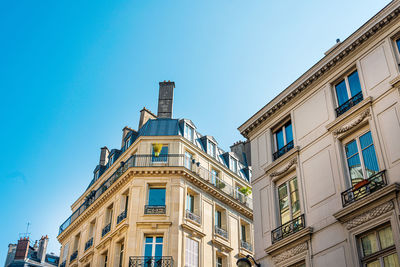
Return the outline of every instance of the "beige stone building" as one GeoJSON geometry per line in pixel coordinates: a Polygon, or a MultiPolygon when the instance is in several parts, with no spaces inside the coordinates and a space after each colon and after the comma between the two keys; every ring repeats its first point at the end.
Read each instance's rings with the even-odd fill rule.
{"type": "Polygon", "coordinates": [[[172,118],[173,82],[160,82],[158,116],[145,109],[141,111],[138,131],[124,127],[121,148],[109,151],[106,147],[102,148],[99,165],[94,169],[94,177],[88,188],[72,205],[72,216],[61,225],[58,239],[61,244],[60,266],[91,266],[95,267],[146,266],[185,266],[189,267],[202,266],[235,266],[237,258],[251,253],[253,245],[252,212],[252,203],[250,187],[251,170],[247,167],[245,154],[246,144],[241,142],[231,146],[235,152],[224,152],[212,136],[201,135],[191,120],[172,118]]]}
{"type": "Polygon", "coordinates": [[[251,164],[253,171],[252,181],[254,202],[255,258],[261,262],[261,266],[312,266],[316,267],[399,266],[400,237],[399,210],[400,164],[400,53],[400,1],[392,1],[350,36],[327,51],[324,57],[275,98],[239,127],[240,132],[251,142],[251,164]]]}

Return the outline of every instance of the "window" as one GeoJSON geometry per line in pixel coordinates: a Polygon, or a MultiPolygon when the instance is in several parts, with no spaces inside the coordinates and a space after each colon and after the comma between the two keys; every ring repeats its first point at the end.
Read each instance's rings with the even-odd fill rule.
{"type": "Polygon", "coordinates": [[[99,177],[99,170],[96,170],[94,174],[94,180],[97,180],[99,177]]]}
{"type": "Polygon", "coordinates": [[[122,267],[123,265],[123,261],[124,247],[124,243],[121,243],[120,246],[119,261],[119,267],[122,267]]]}
{"type": "Polygon", "coordinates": [[[208,145],[208,151],[209,155],[213,156],[211,157],[216,157],[216,145],[210,141],[209,140],[207,141],[208,145]]]}
{"type": "Polygon", "coordinates": [[[241,225],[241,240],[243,241],[247,241],[246,230],[246,225],[242,224],[241,225]]]}
{"type": "Polygon", "coordinates": [[[95,222],[97,221],[93,220],[90,224],[89,229],[89,238],[87,239],[90,239],[94,237],[95,229],[95,222]]]}
{"type": "Polygon", "coordinates": [[[352,185],[353,186],[364,179],[367,179],[373,175],[379,172],[379,168],[375,152],[375,150],[370,130],[368,132],[357,138],[351,141],[345,145],[345,149],[348,168],[352,185]],[[361,158],[359,154],[361,150],[361,158]]]}
{"type": "Polygon", "coordinates": [[[126,139],[125,144],[125,150],[127,150],[131,144],[131,137],[130,137],[126,139]]]}
{"type": "Polygon", "coordinates": [[[106,225],[111,224],[112,220],[113,212],[113,207],[112,205],[108,207],[106,211],[106,219],[105,223],[106,225]]]}
{"type": "Polygon", "coordinates": [[[217,256],[216,263],[216,267],[223,267],[223,258],[221,256],[217,256]]]}
{"type": "Polygon", "coordinates": [[[63,248],[62,261],[60,262],[65,262],[68,256],[69,250],[69,243],[66,243],[63,248]]]}
{"type": "Polygon", "coordinates": [[[300,216],[300,207],[299,194],[298,189],[297,178],[294,178],[284,183],[278,187],[279,206],[281,225],[286,223],[299,216],[300,216]]]}
{"type": "Polygon", "coordinates": [[[228,157],[230,158],[230,168],[233,172],[237,173],[237,167],[238,169],[237,164],[238,164],[237,160],[232,157],[228,157]]]}
{"type": "Polygon", "coordinates": [[[218,210],[215,213],[215,226],[219,227],[217,228],[222,228],[222,212],[218,210]]]}
{"type": "Polygon", "coordinates": [[[165,206],[165,188],[151,188],[149,189],[148,204],[150,206],[165,206]]]}
{"type": "Polygon", "coordinates": [[[192,142],[194,141],[193,136],[194,138],[194,129],[186,123],[185,122],[184,129],[184,137],[188,139],[188,140],[192,142]]]}
{"type": "Polygon", "coordinates": [[[186,238],[185,258],[185,267],[198,267],[199,265],[199,243],[196,241],[187,237],[186,238]]]}
{"type": "Polygon", "coordinates": [[[304,260],[302,261],[292,265],[289,266],[291,267],[306,267],[306,264],[304,260]]]}
{"type": "Polygon", "coordinates": [[[187,152],[185,152],[185,154],[184,165],[187,169],[192,170],[192,166],[193,156],[191,153],[187,152]]]}
{"type": "Polygon", "coordinates": [[[155,257],[156,259],[162,257],[163,241],[163,237],[161,236],[146,236],[145,239],[145,244],[144,255],[146,258],[155,257]]]}
{"type": "Polygon", "coordinates": [[[194,212],[194,203],[195,199],[194,195],[193,195],[189,193],[188,192],[187,197],[186,209],[192,213],[194,212]]]}
{"type": "Polygon", "coordinates": [[[160,152],[159,156],[155,156],[154,148],[152,148],[152,162],[167,162],[168,160],[168,146],[164,144],[160,152]]]}
{"type": "Polygon", "coordinates": [[[280,157],[291,149],[293,148],[293,139],[292,126],[291,121],[287,121],[281,128],[274,132],[274,136],[275,152],[273,155],[273,159],[275,160],[280,157]]]}
{"type": "Polygon", "coordinates": [[[102,265],[105,267],[107,267],[108,261],[108,251],[107,251],[102,255],[104,264],[102,265]]]}
{"type": "Polygon", "coordinates": [[[218,171],[217,171],[213,169],[211,171],[211,183],[215,185],[216,185],[217,180],[219,175],[218,176],[218,171]]]}
{"type": "Polygon", "coordinates": [[[356,70],[335,85],[335,89],[337,100],[338,107],[336,110],[338,116],[342,114],[348,110],[353,106],[362,101],[363,99],[360,82],[357,70],[356,70]]]}
{"type": "Polygon", "coordinates": [[[386,226],[373,230],[361,235],[357,238],[358,240],[361,257],[362,266],[371,267],[398,267],[399,265],[398,258],[390,225],[386,225],[386,226]]]}
{"type": "Polygon", "coordinates": [[[110,156],[108,164],[110,167],[114,162],[114,154],[110,156]]]}

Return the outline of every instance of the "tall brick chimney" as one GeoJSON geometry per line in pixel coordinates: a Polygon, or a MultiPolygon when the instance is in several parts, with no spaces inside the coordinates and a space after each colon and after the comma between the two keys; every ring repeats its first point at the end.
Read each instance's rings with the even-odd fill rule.
{"type": "Polygon", "coordinates": [[[160,118],[172,118],[173,98],[173,92],[175,87],[175,83],[170,81],[159,82],[159,91],[158,110],[157,117],[160,118]]]}
{"type": "Polygon", "coordinates": [[[103,166],[107,165],[108,161],[108,156],[110,152],[106,146],[104,147],[102,147],[101,150],[99,165],[103,166]]]}
{"type": "Polygon", "coordinates": [[[14,259],[17,260],[22,260],[26,259],[26,258],[28,254],[29,246],[30,242],[28,237],[23,237],[18,240],[17,246],[14,259]]]}
{"type": "Polygon", "coordinates": [[[40,261],[41,263],[45,262],[46,256],[47,247],[48,243],[48,239],[49,239],[47,235],[46,236],[42,236],[40,240],[39,241],[39,246],[38,250],[37,257],[40,261]]]}

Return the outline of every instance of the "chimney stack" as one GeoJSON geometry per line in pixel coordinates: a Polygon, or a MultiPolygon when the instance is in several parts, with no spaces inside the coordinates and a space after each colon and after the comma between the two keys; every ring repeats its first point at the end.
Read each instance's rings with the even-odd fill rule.
{"type": "Polygon", "coordinates": [[[106,166],[108,162],[108,156],[110,152],[106,146],[104,147],[102,147],[101,150],[99,165],[102,166],[106,166]]]}
{"type": "Polygon", "coordinates": [[[23,237],[18,240],[18,242],[14,259],[17,260],[24,260],[26,259],[28,254],[29,244],[30,242],[28,237],[23,237]]]}
{"type": "Polygon", "coordinates": [[[150,119],[155,119],[158,117],[149,110],[145,107],[140,111],[140,119],[138,129],[140,130],[141,127],[150,119]]]}
{"type": "Polygon", "coordinates": [[[159,82],[159,91],[158,110],[157,117],[160,118],[172,118],[173,98],[173,91],[175,87],[175,83],[170,81],[159,82]]]}
{"type": "Polygon", "coordinates": [[[47,247],[48,243],[48,236],[46,235],[47,236],[42,236],[40,240],[39,241],[39,246],[38,250],[37,257],[40,261],[41,263],[45,262],[46,256],[47,247]]]}

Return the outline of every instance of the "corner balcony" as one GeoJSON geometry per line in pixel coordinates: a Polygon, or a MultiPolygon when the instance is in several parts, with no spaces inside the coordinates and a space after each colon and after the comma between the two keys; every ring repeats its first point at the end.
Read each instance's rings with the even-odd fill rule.
{"type": "Polygon", "coordinates": [[[217,226],[215,226],[215,234],[216,234],[226,239],[228,239],[228,232],[225,230],[217,226]]]}
{"type": "Polygon", "coordinates": [[[78,251],[77,250],[73,252],[70,257],[70,262],[72,262],[76,259],[78,255],[78,251]]]}
{"type": "Polygon", "coordinates": [[[364,198],[382,188],[387,186],[387,182],[385,174],[385,171],[381,171],[367,179],[363,180],[356,184],[352,187],[341,193],[343,208],[359,200],[364,198]]]}
{"type": "Polygon", "coordinates": [[[336,117],[338,117],[346,112],[351,108],[359,103],[363,100],[363,97],[362,92],[359,92],[353,97],[341,105],[337,108],[336,109],[336,117]]]}
{"type": "Polygon", "coordinates": [[[144,214],[151,215],[162,215],[166,214],[166,206],[164,205],[156,205],[158,206],[152,205],[145,205],[144,214]]]}
{"type": "Polygon", "coordinates": [[[117,224],[118,224],[122,221],[127,217],[127,210],[125,210],[122,212],[121,213],[117,218],[117,224]]]}
{"type": "MultiPolygon", "coordinates": [[[[108,179],[95,190],[92,190],[87,196],[84,203],[78,208],[74,212],[59,228],[59,235],[63,232],[89,207],[109,189],[129,168],[152,167],[183,167],[189,171],[198,178],[209,183],[210,185],[226,194],[251,210],[253,207],[252,199],[238,192],[231,186],[217,177],[207,169],[196,164],[185,164],[185,156],[182,154],[169,154],[167,155],[161,155],[158,157],[151,155],[133,155],[125,162],[121,162],[120,166],[108,179]]],[[[162,206],[159,210],[148,206],[149,208],[145,210],[145,214],[161,214],[162,206]],[[149,212],[158,212],[156,213],[151,213],[149,212]]]]}
{"type": "Polygon", "coordinates": [[[109,224],[105,226],[102,230],[102,237],[103,237],[110,232],[111,228],[111,223],[109,223],[109,224]]]}
{"type": "Polygon", "coordinates": [[[85,244],[85,251],[89,249],[89,248],[93,246],[93,237],[89,239],[85,244]]]}
{"type": "Polygon", "coordinates": [[[173,267],[174,265],[173,257],[169,256],[154,257],[146,256],[131,256],[129,259],[129,267],[173,267]]]}
{"type": "Polygon", "coordinates": [[[197,224],[201,224],[201,217],[190,211],[191,210],[186,210],[186,218],[191,220],[192,221],[196,222],[197,224]]]}
{"type": "Polygon", "coordinates": [[[243,240],[241,240],[241,242],[240,247],[252,252],[253,251],[252,246],[251,244],[243,240]]]}
{"type": "Polygon", "coordinates": [[[305,228],[305,223],[304,214],[301,215],[275,229],[271,232],[271,237],[273,245],[274,243],[283,239],[305,228]]]}
{"type": "Polygon", "coordinates": [[[277,151],[273,153],[273,159],[274,161],[278,159],[278,158],[282,156],[292,149],[293,149],[294,145],[293,141],[291,141],[288,143],[283,147],[277,151]]]}

